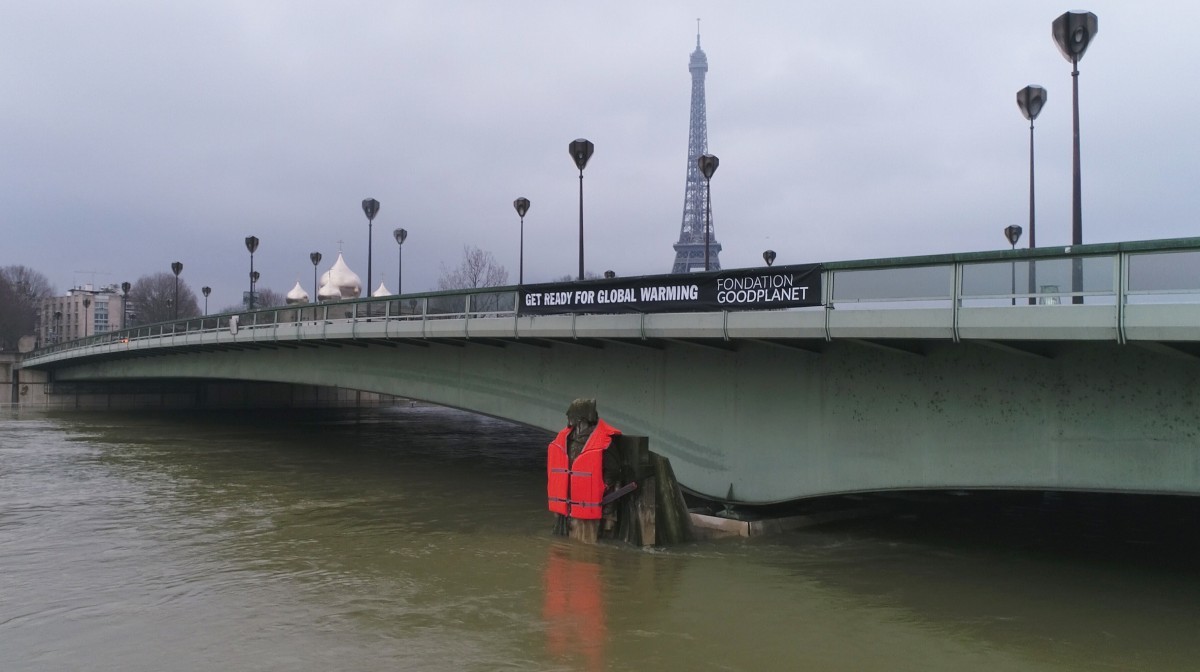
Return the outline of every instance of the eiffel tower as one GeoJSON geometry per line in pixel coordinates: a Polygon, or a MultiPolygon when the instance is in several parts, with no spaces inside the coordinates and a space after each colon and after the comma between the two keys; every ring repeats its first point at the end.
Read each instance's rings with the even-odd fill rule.
{"type": "MultiPolygon", "coordinates": [[[[707,56],[700,46],[699,25],[695,50],[691,53],[689,65],[692,82],[687,168],[683,213],[679,241],[673,245],[676,254],[671,273],[683,273],[705,270],[705,240],[707,184],[697,165],[697,159],[707,152],[707,135],[705,89],[704,81],[708,66],[707,56]]],[[[715,239],[710,216],[708,220],[709,236],[709,270],[720,270],[719,253],[722,247],[715,239]]]]}

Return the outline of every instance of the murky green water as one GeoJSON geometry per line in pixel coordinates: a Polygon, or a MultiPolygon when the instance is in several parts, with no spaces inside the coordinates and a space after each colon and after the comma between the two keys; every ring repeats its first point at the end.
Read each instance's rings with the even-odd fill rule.
{"type": "Polygon", "coordinates": [[[416,406],[365,411],[223,414],[49,414],[0,410],[0,670],[755,670],[1200,670],[1200,554],[1191,540],[1200,529],[1192,503],[1136,499],[1012,498],[866,502],[875,515],[769,540],[700,543],[658,551],[579,546],[551,537],[543,499],[544,433],[443,409],[416,406]]]}

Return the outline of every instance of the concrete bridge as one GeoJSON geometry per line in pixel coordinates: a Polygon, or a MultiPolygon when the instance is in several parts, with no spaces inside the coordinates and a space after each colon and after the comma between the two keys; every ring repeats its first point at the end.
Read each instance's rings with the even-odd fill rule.
{"type": "Polygon", "coordinates": [[[670,457],[683,486],[708,497],[746,503],[769,503],[825,494],[887,490],[1001,488],[1200,494],[1200,238],[832,263],[820,268],[820,306],[794,309],[638,314],[519,315],[517,287],[276,308],[151,325],[42,348],[23,360],[21,369],[46,371],[55,385],[146,384],[154,380],[263,381],[301,385],[330,385],[421,399],[557,431],[572,398],[596,397],[603,417],[627,433],[649,435],[653,449],[670,457]],[[1082,268],[1082,286],[1071,285],[1074,269],[1082,268]]]}

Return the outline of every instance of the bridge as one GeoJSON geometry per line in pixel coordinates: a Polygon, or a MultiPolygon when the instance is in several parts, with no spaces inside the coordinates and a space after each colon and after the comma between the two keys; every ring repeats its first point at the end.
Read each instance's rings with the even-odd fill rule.
{"type": "Polygon", "coordinates": [[[572,398],[597,397],[602,416],[627,433],[650,436],[652,449],[669,457],[683,486],[701,495],[740,503],[769,503],[827,494],[892,490],[1001,488],[1200,494],[1200,238],[828,263],[820,265],[820,305],[788,309],[689,312],[524,314],[519,308],[523,288],[507,287],[281,307],[142,326],[42,348],[22,360],[21,368],[47,371],[55,385],[184,379],[330,385],[420,399],[557,431],[572,398]]]}

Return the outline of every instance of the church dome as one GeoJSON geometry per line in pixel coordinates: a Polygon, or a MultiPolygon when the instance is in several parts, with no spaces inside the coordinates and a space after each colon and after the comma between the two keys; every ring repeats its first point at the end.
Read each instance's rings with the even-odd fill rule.
{"type": "Polygon", "coordinates": [[[393,294],[385,285],[382,280],[379,286],[373,293],[372,296],[375,297],[379,297],[388,296],[393,294]]]}
{"type": "Polygon", "coordinates": [[[309,302],[309,296],[305,290],[302,287],[298,279],[292,291],[291,289],[286,296],[286,303],[290,305],[294,304],[305,303],[309,302]]]}
{"type": "Polygon", "coordinates": [[[320,286],[318,290],[318,301],[334,301],[339,300],[342,298],[340,293],[336,287],[329,283],[327,277],[325,280],[320,286]]]}
{"type": "Polygon", "coordinates": [[[332,295],[335,290],[337,295],[330,298],[340,299],[356,299],[362,294],[362,282],[359,276],[350,269],[345,262],[340,252],[338,258],[326,274],[326,282],[319,291],[319,298],[324,299],[326,295],[326,287],[331,289],[328,293],[332,295]]]}

